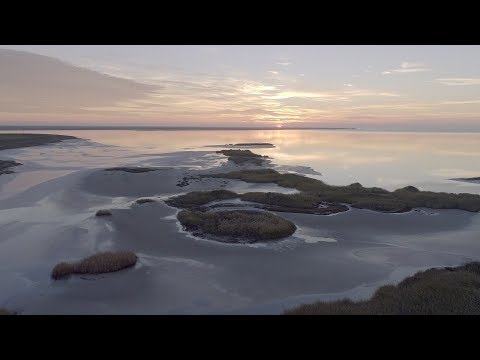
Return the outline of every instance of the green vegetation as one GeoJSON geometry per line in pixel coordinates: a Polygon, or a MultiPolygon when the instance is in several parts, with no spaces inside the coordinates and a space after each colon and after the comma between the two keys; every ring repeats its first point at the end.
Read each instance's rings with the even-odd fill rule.
{"type": "Polygon", "coordinates": [[[154,199],[146,198],[136,199],[136,204],[141,204],[155,202],[155,200],[154,199]]]}
{"type": "Polygon", "coordinates": [[[199,206],[204,205],[210,202],[214,201],[238,198],[238,194],[234,192],[225,190],[215,190],[211,191],[195,191],[182,195],[170,198],[166,202],[168,205],[173,206],[178,208],[189,209],[195,208],[199,206]]]}
{"type": "Polygon", "coordinates": [[[231,149],[229,150],[223,150],[215,152],[220,153],[228,157],[228,160],[233,162],[238,165],[241,165],[246,163],[250,163],[256,165],[262,165],[265,158],[264,156],[254,153],[249,150],[235,150],[231,149]]]}
{"type": "Polygon", "coordinates": [[[233,179],[237,179],[252,183],[275,183],[280,186],[298,189],[300,191],[305,191],[318,190],[319,186],[329,187],[325,184],[322,181],[295,174],[282,174],[272,169],[259,169],[257,170],[243,170],[226,173],[204,175],[202,176],[209,177],[226,178],[233,179]]]}
{"type": "Polygon", "coordinates": [[[480,315],[480,262],[473,262],[465,265],[453,268],[431,269],[418,273],[411,277],[405,279],[396,286],[390,285],[380,287],[369,301],[354,302],[347,299],[331,302],[319,302],[300,306],[285,313],[292,315],[380,315],[384,314],[413,315],[422,315],[471,314],[480,315]]]}
{"type": "Polygon", "coordinates": [[[377,187],[367,188],[358,183],[345,186],[335,186],[329,185],[319,180],[295,174],[282,174],[272,169],[260,169],[258,170],[245,170],[203,176],[233,179],[237,179],[252,183],[274,183],[280,186],[294,188],[304,193],[306,197],[332,203],[348,203],[353,207],[385,212],[403,212],[408,211],[415,207],[425,207],[435,209],[458,209],[476,212],[480,211],[480,195],[464,193],[460,194],[455,194],[440,192],[421,191],[411,185],[391,192],[377,187]]]}
{"type": "Polygon", "coordinates": [[[340,204],[323,203],[320,197],[314,193],[305,193],[287,194],[268,192],[248,192],[250,193],[240,194],[239,196],[241,200],[253,202],[266,205],[263,208],[270,211],[282,212],[301,213],[324,215],[327,215],[348,210],[347,206],[340,204]],[[323,206],[320,207],[321,203],[323,206]]]}
{"type": "Polygon", "coordinates": [[[61,262],[54,267],[51,274],[52,279],[57,280],[68,276],[72,274],[95,274],[113,272],[121,270],[135,265],[137,261],[137,257],[134,252],[126,251],[118,251],[116,252],[104,252],[96,254],[73,263],[61,262]]]}
{"type": "Polygon", "coordinates": [[[111,216],[112,214],[110,210],[105,209],[101,209],[96,212],[96,216],[111,216]]]}
{"type": "Polygon", "coordinates": [[[0,175],[4,174],[8,174],[15,173],[10,168],[17,166],[22,165],[22,164],[15,161],[7,160],[0,160],[0,175]]]}
{"type": "Polygon", "coordinates": [[[159,170],[154,168],[134,167],[115,167],[113,168],[108,168],[103,170],[106,171],[121,171],[129,173],[142,173],[155,171],[159,170]]]}
{"type": "Polygon", "coordinates": [[[237,211],[222,211],[206,212],[183,210],[178,213],[177,218],[187,231],[190,231],[199,236],[206,234],[223,237],[229,242],[252,242],[264,240],[270,240],[282,238],[292,235],[295,231],[296,227],[292,222],[270,213],[266,212],[235,210],[237,211]]]}
{"type": "MultiPolygon", "coordinates": [[[[320,214],[330,214],[348,210],[348,207],[338,204],[325,204],[320,208],[321,199],[314,194],[301,193],[295,194],[285,194],[269,192],[252,192],[241,194],[226,190],[214,190],[212,191],[195,191],[169,199],[165,202],[171,206],[184,209],[197,210],[205,210],[203,207],[211,202],[239,198],[244,201],[253,202],[264,206],[251,205],[271,211],[299,213],[320,214]]],[[[209,205],[210,210],[219,206],[216,205],[209,205]]]]}

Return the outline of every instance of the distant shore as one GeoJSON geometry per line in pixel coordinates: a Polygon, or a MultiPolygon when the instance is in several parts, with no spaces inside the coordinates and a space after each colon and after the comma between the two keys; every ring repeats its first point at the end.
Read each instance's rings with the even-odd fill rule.
{"type": "Polygon", "coordinates": [[[480,182],[480,177],[472,177],[468,178],[452,178],[449,180],[459,181],[463,182],[479,184],[480,182]]]}
{"type": "Polygon", "coordinates": [[[59,142],[65,140],[74,139],[78,139],[73,136],[62,135],[48,134],[23,134],[13,133],[11,134],[0,134],[0,150],[12,149],[19,148],[36,146],[59,142]]]}
{"type": "Polygon", "coordinates": [[[136,130],[140,131],[159,130],[171,131],[192,130],[359,130],[358,128],[342,127],[219,127],[185,126],[40,126],[28,125],[24,126],[8,125],[0,125],[0,131],[25,130],[136,130]]]}

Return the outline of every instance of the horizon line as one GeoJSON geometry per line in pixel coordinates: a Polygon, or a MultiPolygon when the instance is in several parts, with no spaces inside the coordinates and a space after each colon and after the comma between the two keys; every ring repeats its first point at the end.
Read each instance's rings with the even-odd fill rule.
{"type": "Polygon", "coordinates": [[[124,130],[201,130],[303,130],[359,130],[359,128],[351,127],[242,127],[210,126],[147,126],[149,125],[141,126],[103,125],[99,126],[91,125],[0,125],[0,130],[49,130],[47,129],[56,130],[113,130],[117,129],[124,130]]]}

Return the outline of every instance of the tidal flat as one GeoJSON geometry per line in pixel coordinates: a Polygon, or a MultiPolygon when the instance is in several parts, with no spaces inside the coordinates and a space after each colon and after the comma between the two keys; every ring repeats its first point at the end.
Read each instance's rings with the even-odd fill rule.
{"type": "MultiPolygon", "coordinates": [[[[0,226],[3,236],[0,242],[0,284],[4,290],[0,296],[0,307],[19,314],[278,314],[305,303],[348,298],[354,301],[367,300],[380,286],[397,283],[423,269],[456,266],[480,259],[480,218],[477,212],[451,208],[418,207],[392,212],[356,207],[347,201],[310,196],[304,188],[283,186],[283,181],[250,182],[238,177],[217,175],[267,170],[276,177],[319,179],[320,175],[298,173],[302,168],[280,163],[280,158],[256,149],[259,155],[268,155],[273,161],[260,165],[250,162],[237,164],[221,154],[203,148],[177,151],[156,151],[101,144],[97,141],[79,140],[5,151],[7,158],[27,165],[18,168],[19,174],[4,175],[8,182],[1,187],[0,226]],[[196,207],[207,206],[203,211],[265,211],[294,223],[296,230],[291,235],[275,240],[240,243],[219,242],[206,236],[200,237],[182,226],[176,216],[183,209],[168,201],[196,192],[220,191],[230,195],[222,199],[207,196],[196,207]],[[138,258],[134,265],[119,272],[72,276],[60,281],[50,279],[52,269],[60,262],[72,263],[100,252],[131,250],[138,258]],[[308,210],[316,206],[321,210],[330,201],[345,206],[345,211],[327,214],[281,211],[258,207],[279,206],[308,210]],[[4,187],[15,189],[15,180],[40,170],[62,175],[31,183],[19,191],[5,192],[4,187]],[[156,169],[152,171],[104,171],[111,168],[126,169],[156,169]],[[109,209],[111,216],[96,216],[97,211],[109,209]],[[83,153],[81,159],[74,156],[83,153]]],[[[364,196],[363,190],[378,187],[368,184],[350,187],[348,196],[364,196]]],[[[398,184],[400,189],[412,185],[422,194],[425,190],[415,182],[398,184]]],[[[349,187],[321,179],[328,186],[349,187]]],[[[233,139],[224,143],[241,143],[243,139],[233,139]]],[[[315,167],[316,173],[326,174],[324,169],[315,167]]],[[[296,165],[309,165],[299,159],[296,165]]],[[[391,194],[396,189],[383,190],[391,194]]],[[[187,201],[185,209],[192,210],[187,201]]]]}

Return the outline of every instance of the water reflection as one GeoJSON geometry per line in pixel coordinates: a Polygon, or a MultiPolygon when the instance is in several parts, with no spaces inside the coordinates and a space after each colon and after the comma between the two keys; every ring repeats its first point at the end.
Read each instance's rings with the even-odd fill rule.
{"type": "MultiPolygon", "coordinates": [[[[53,160],[51,151],[46,152],[41,146],[24,154],[31,156],[36,153],[38,158],[48,162],[69,162],[73,157],[76,165],[82,162],[87,162],[91,164],[120,163],[123,157],[139,154],[155,154],[188,149],[206,151],[205,145],[250,142],[267,142],[275,144],[275,148],[254,149],[254,151],[271,156],[276,164],[294,166],[299,165],[308,166],[324,176],[318,177],[329,183],[341,185],[359,182],[366,186],[377,186],[392,189],[408,185],[413,185],[425,190],[480,193],[480,185],[464,183],[448,180],[450,178],[480,176],[480,163],[474,160],[480,155],[480,133],[408,133],[312,130],[244,130],[228,131],[224,130],[182,131],[73,130],[53,132],[76,136],[111,147],[83,147],[81,157],[69,148],[56,148],[58,159],[53,160]],[[42,148],[43,158],[39,153],[42,148]]],[[[212,152],[219,149],[212,146],[212,152]]]]}

